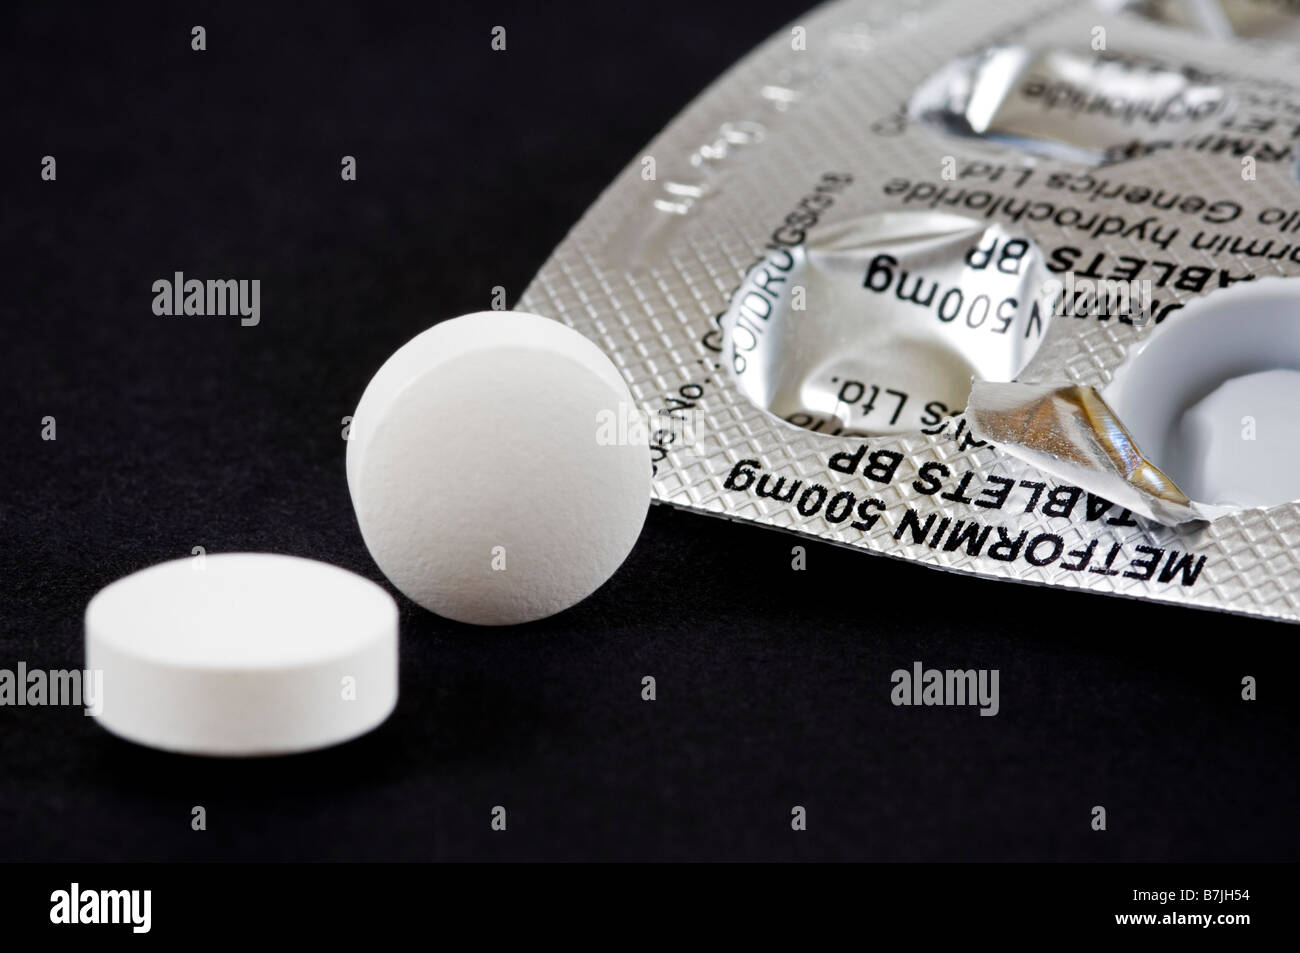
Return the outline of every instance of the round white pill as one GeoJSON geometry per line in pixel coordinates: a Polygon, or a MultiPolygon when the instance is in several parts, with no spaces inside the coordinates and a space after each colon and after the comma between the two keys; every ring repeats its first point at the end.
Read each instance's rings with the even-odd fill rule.
{"type": "Polygon", "coordinates": [[[275,755],[315,749],[342,742],[375,728],[392,712],[397,700],[397,606],[391,596],[376,584],[346,570],[317,561],[281,555],[238,553],[181,558],[133,573],[104,588],[89,602],[85,617],[87,670],[101,680],[101,698],[86,703],[107,730],[137,743],[175,752],[223,756],[275,755]]]}
{"type": "Polygon", "coordinates": [[[389,358],[368,385],[353,416],[347,453],[347,480],[363,539],[379,567],[397,588],[421,606],[453,620],[486,625],[521,623],[551,615],[577,603],[601,586],[620,566],[640,534],[652,495],[649,450],[630,392],[619,371],[596,345],[563,324],[525,312],[481,312],[443,322],[412,339],[389,358]]]}

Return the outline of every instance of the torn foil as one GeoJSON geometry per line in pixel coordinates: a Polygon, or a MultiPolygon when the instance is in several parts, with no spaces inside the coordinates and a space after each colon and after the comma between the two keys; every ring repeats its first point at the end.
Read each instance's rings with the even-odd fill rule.
{"type": "Polygon", "coordinates": [[[1124,425],[1092,386],[977,382],[973,386],[966,414],[972,433],[1050,475],[1083,487],[1144,517],[1170,525],[1196,520],[1211,520],[1235,510],[1231,507],[1192,502],[1173,480],[1147,460],[1124,425]]]}

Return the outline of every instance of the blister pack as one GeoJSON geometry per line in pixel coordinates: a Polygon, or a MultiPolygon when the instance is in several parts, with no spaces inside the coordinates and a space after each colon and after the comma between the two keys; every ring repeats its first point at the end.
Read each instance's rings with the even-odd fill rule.
{"type": "Polygon", "coordinates": [[[1274,39],[1299,33],[1300,11],[1276,2],[1098,3],[1053,0],[905,3],[840,0],[797,20],[723,75],[629,165],[568,235],[525,292],[520,307],[561,320],[596,342],[620,367],[648,424],[657,501],[982,577],[1064,587],[1300,622],[1300,280],[1300,205],[1295,145],[1300,138],[1300,56],[1274,39]]]}

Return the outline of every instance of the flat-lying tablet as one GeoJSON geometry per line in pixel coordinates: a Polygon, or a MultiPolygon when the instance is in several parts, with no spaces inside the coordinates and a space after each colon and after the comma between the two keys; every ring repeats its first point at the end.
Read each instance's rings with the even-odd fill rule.
{"type": "Polygon", "coordinates": [[[381,587],[351,572],[321,562],[284,555],[237,553],[190,557],[159,564],[126,576],[99,592],[88,605],[85,616],[87,669],[103,671],[101,723],[114,734],[154,748],[197,755],[246,756],[285,754],[329,746],[363,734],[380,724],[397,704],[397,604],[381,587]]]}
{"type": "Polygon", "coordinates": [[[635,426],[636,405],[619,371],[597,346],[561,323],[526,313],[482,312],[439,323],[396,351],[369,382],[353,417],[347,454],[347,477],[362,536],[377,564],[398,589],[423,607],[454,620],[486,625],[513,624],[545,617],[573,605],[600,587],[622,563],[641,532],[651,496],[651,464],[647,442],[635,426]]]}

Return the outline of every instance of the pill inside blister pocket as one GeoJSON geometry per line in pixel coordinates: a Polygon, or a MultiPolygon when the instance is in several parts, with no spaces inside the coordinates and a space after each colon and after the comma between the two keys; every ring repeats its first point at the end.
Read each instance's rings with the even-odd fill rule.
{"type": "Polygon", "coordinates": [[[1041,298],[1048,276],[1041,251],[1031,240],[962,216],[931,212],[876,213],[809,231],[803,244],[775,247],[748,272],[722,319],[724,360],[742,392],[756,405],[793,425],[832,435],[872,435],[912,431],[932,426],[965,408],[972,378],[1010,381],[1034,355],[1052,318],[1041,298]]]}

